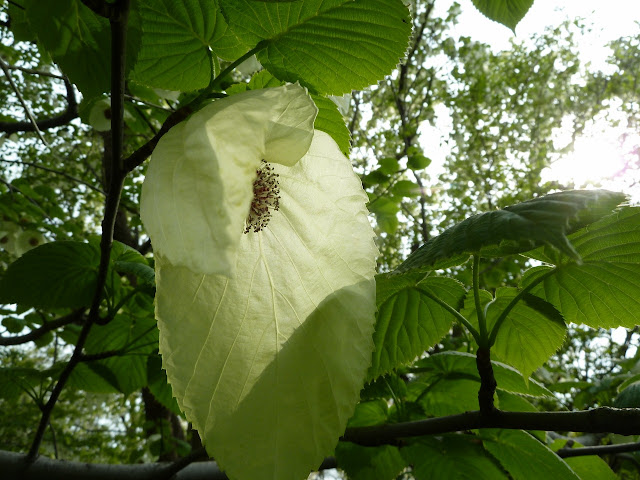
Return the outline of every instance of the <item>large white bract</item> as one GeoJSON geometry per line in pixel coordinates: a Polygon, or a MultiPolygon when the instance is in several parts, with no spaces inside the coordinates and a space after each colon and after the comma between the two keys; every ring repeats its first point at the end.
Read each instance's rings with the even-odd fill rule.
{"type": "Polygon", "coordinates": [[[156,307],[163,364],[178,403],[200,434],[207,449],[232,479],[300,480],[307,477],[333,449],[356,405],[371,358],[375,310],[375,260],[377,253],[365,206],[366,196],[350,164],[327,133],[312,130],[316,107],[301,86],[289,86],[243,93],[214,103],[171,131],[155,150],[143,188],[142,215],[154,245],[157,283],[156,307]],[[261,231],[244,233],[257,168],[263,160],[269,161],[279,184],[279,206],[261,231]]]}

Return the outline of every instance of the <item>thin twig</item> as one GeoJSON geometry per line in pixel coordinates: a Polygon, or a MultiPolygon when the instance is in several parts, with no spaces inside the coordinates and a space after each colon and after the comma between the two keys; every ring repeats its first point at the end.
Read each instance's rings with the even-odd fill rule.
{"type": "Polygon", "coordinates": [[[34,168],[57,174],[83,185],[95,191],[104,195],[106,194],[103,190],[99,188],[94,186],[87,182],[81,179],[68,174],[65,172],[40,165],[30,162],[23,161],[19,160],[9,160],[0,158],[0,162],[6,163],[26,165],[34,168]]]}
{"type": "Polygon", "coordinates": [[[53,117],[39,120],[34,123],[30,121],[26,122],[0,122],[0,131],[10,134],[18,132],[31,132],[39,130],[47,130],[51,128],[62,126],[67,124],[79,115],[77,102],[73,86],[67,77],[62,77],[66,90],[67,108],[60,114],[53,117]]]}
{"type": "Polygon", "coordinates": [[[15,65],[11,65],[7,64],[7,67],[12,70],[18,70],[29,74],[41,76],[45,76],[62,80],[66,79],[64,76],[40,70],[32,69],[15,65]]]}
{"type": "Polygon", "coordinates": [[[16,95],[24,110],[26,115],[33,127],[37,135],[42,142],[45,146],[49,147],[49,146],[38,126],[37,122],[25,100],[13,79],[7,63],[0,57],[0,67],[3,71],[12,89],[16,95]]]}
{"type": "Polygon", "coordinates": [[[640,451],[640,442],[635,442],[633,443],[626,443],[614,445],[605,445],[574,448],[568,448],[564,447],[555,452],[557,455],[563,458],[593,455],[600,455],[622,453],[640,451]]]}
{"type": "Polygon", "coordinates": [[[124,72],[127,24],[130,0],[120,0],[110,6],[118,12],[110,17],[111,41],[111,61],[112,159],[111,172],[104,213],[100,246],[101,254],[97,277],[96,288],[87,320],[80,333],[71,358],[61,373],[43,410],[39,425],[26,458],[27,466],[36,459],[54,407],[62,391],[72,372],[80,361],[83,348],[93,324],[98,320],[103,293],[106,282],[116,216],[126,173],[122,167],[122,153],[124,122],[124,72]]]}
{"type": "Polygon", "coordinates": [[[80,310],[77,310],[67,315],[54,320],[49,321],[37,329],[23,335],[10,337],[4,337],[0,336],[0,345],[4,346],[24,344],[30,341],[33,341],[41,337],[45,334],[60,327],[68,325],[77,322],[81,320],[85,309],[80,310]]]}

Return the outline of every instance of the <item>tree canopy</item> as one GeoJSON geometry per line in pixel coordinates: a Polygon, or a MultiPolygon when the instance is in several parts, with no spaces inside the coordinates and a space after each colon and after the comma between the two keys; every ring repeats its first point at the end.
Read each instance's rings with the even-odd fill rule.
{"type": "MultiPolygon", "coordinates": [[[[360,480],[461,478],[572,479],[640,478],[640,364],[638,360],[640,287],[640,209],[626,193],[547,180],[543,174],[597,120],[637,125],[639,36],[615,39],[606,72],[585,65],[578,52],[584,21],[567,21],[500,51],[454,30],[462,8],[475,8],[501,28],[515,30],[534,0],[475,1],[437,13],[435,0],[189,0],[184,2],[124,0],[9,0],[0,9],[0,133],[0,469],[12,478],[262,479],[345,478],[360,480]],[[439,171],[431,169],[436,147],[425,141],[425,131],[443,128],[447,152],[439,171]]],[[[630,151],[625,169],[626,188],[637,182],[637,146],[626,136],[619,141],[630,151]]]]}

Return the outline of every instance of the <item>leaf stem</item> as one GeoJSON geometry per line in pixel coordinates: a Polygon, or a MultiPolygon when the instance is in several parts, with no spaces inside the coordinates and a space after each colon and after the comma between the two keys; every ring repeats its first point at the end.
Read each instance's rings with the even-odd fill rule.
{"type": "Polygon", "coordinates": [[[549,271],[542,275],[524,288],[512,299],[502,312],[496,321],[493,327],[488,340],[488,347],[494,346],[499,329],[511,311],[520,300],[532,289],[547,278],[556,273],[558,267],[556,267],[549,270],[549,271]]]}
{"type": "Polygon", "coordinates": [[[481,304],[480,298],[479,277],[480,255],[473,255],[473,289],[476,313],[477,315],[479,327],[479,338],[476,339],[480,348],[489,348],[490,344],[487,329],[486,316],[481,304]]]}
{"type": "Polygon", "coordinates": [[[450,313],[455,316],[457,320],[465,326],[472,335],[478,344],[480,341],[480,336],[479,332],[475,328],[469,321],[469,320],[454,308],[443,300],[423,289],[420,289],[421,293],[428,297],[437,303],[450,313]]]}
{"type": "Polygon", "coordinates": [[[214,79],[206,90],[206,94],[207,93],[220,88],[222,82],[228,74],[232,72],[236,67],[255,54],[260,51],[267,47],[268,43],[267,41],[261,41],[252,49],[233,62],[229,65],[214,79]]]}

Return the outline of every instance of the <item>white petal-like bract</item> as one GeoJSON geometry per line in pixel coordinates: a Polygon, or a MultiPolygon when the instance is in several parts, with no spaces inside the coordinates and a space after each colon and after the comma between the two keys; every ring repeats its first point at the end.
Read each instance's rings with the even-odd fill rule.
{"type": "Polygon", "coordinates": [[[317,109],[304,88],[297,85],[286,85],[281,87],[244,92],[212,103],[171,129],[159,142],[151,158],[141,194],[141,216],[156,252],[173,265],[186,267],[195,272],[233,276],[233,260],[253,196],[253,182],[261,160],[292,166],[307,152],[313,136],[313,125],[317,109]]]}
{"type": "MultiPolygon", "coordinates": [[[[156,255],[157,311],[163,365],[178,403],[200,434],[207,449],[232,479],[302,480],[333,450],[358,400],[371,359],[375,311],[375,261],[377,253],[365,205],[367,198],[351,165],[330,136],[316,130],[309,152],[292,166],[272,165],[280,183],[280,208],[262,231],[242,234],[242,222],[233,261],[236,270],[233,277],[205,274],[169,261],[162,252],[156,255]]],[[[286,142],[284,131],[273,143],[286,142]]]]}

